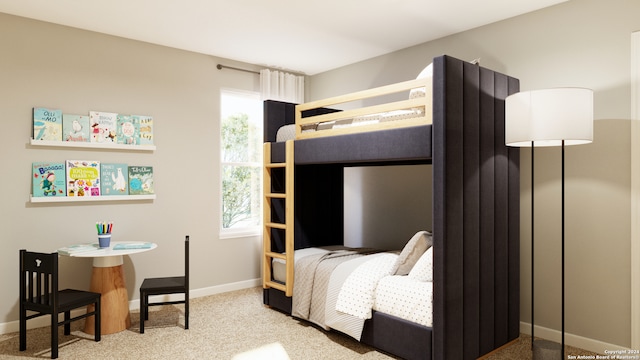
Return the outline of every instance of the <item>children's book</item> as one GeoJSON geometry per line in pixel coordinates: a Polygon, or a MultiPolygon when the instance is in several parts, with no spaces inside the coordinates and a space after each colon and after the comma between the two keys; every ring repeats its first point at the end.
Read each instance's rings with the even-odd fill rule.
{"type": "Polygon", "coordinates": [[[119,250],[138,249],[149,249],[153,247],[152,243],[148,242],[139,242],[137,243],[122,243],[116,244],[113,248],[113,250],[119,250]]]}
{"type": "Polygon", "coordinates": [[[91,133],[90,120],[89,116],[84,115],[62,114],[62,129],[63,133],[62,137],[62,141],[77,142],[89,142],[91,133]]]}
{"type": "Polygon", "coordinates": [[[139,134],[138,143],[140,145],[154,145],[153,126],[153,117],[149,116],[139,115],[132,115],[133,119],[138,125],[139,134]]]}
{"type": "Polygon", "coordinates": [[[100,196],[100,161],[70,160],[66,160],[66,174],[67,196],[89,197],[94,196],[100,196]]]}
{"type": "Polygon", "coordinates": [[[128,168],[127,164],[109,163],[100,163],[100,173],[101,195],[105,196],[112,195],[129,195],[128,176],[128,168]]]}
{"type": "Polygon", "coordinates": [[[100,249],[99,244],[95,243],[91,244],[78,244],[65,247],[58,249],[58,253],[63,255],[72,256],[76,254],[100,249]]]}
{"type": "Polygon", "coordinates": [[[132,145],[137,144],[139,136],[139,124],[134,117],[130,115],[118,114],[117,117],[117,128],[116,135],[117,143],[121,144],[132,145]]]}
{"type": "Polygon", "coordinates": [[[90,111],[90,115],[91,138],[90,142],[103,143],[113,143],[117,142],[116,138],[117,128],[117,115],[119,114],[114,113],[90,111]]]}
{"type": "Polygon", "coordinates": [[[32,165],[32,196],[36,197],[53,196],[66,196],[65,174],[66,176],[65,162],[34,162],[32,165]]]}
{"type": "Polygon", "coordinates": [[[62,141],[62,110],[51,109],[40,107],[35,107],[33,110],[33,139],[37,140],[56,141],[62,141]]]}
{"type": "Polygon", "coordinates": [[[129,166],[129,195],[145,195],[154,194],[153,173],[153,168],[150,166],[129,166]]]}

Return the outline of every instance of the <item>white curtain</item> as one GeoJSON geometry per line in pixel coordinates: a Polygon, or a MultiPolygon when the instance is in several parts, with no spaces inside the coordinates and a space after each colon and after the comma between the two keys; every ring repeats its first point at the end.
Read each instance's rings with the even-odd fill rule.
{"type": "Polygon", "coordinates": [[[283,72],[266,69],[260,70],[260,78],[261,94],[262,100],[275,100],[296,103],[304,103],[304,76],[299,76],[283,72]]]}

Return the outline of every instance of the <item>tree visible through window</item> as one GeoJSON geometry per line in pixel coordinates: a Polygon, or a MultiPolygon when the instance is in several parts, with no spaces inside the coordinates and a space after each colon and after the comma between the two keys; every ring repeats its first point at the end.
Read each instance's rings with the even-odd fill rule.
{"type": "Polygon", "coordinates": [[[223,90],[221,94],[221,150],[222,206],[222,230],[231,232],[240,231],[258,231],[261,222],[262,150],[262,105],[257,93],[223,90]]]}

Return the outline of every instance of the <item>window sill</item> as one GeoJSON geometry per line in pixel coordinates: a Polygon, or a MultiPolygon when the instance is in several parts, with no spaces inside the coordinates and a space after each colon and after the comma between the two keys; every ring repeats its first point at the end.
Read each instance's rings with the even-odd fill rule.
{"type": "Polygon", "coordinates": [[[229,239],[238,238],[253,237],[262,236],[262,232],[257,229],[240,229],[236,230],[224,230],[219,233],[219,239],[229,239]]]}

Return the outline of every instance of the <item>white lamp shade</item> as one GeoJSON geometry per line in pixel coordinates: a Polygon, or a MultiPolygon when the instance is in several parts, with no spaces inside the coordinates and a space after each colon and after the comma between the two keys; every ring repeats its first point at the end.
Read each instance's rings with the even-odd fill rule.
{"type": "Polygon", "coordinates": [[[584,88],[555,88],[549,89],[521,92],[508,96],[505,105],[505,141],[507,146],[522,147],[530,147],[534,141],[534,146],[560,146],[564,139],[564,145],[575,145],[589,143],[593,141],[593,90],[584,88]]]}

